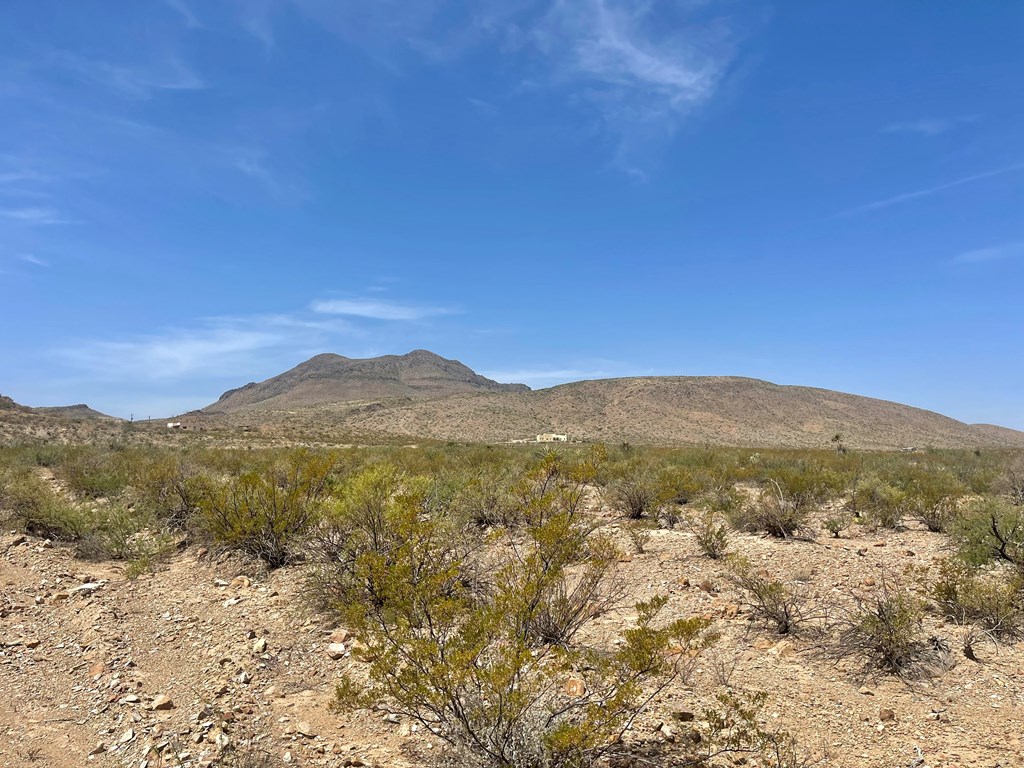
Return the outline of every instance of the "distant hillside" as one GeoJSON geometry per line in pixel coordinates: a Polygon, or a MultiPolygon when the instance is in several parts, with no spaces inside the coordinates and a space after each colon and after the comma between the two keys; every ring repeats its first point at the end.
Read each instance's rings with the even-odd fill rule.
{"type": "Polygon", "coordinates": [[[0,411],[41,414],[50,416],[73,419],[93,418],[111,419],[115,418],[95,410],[84,404],[80,404],[64,406],[42,407],[32,407],[21,405],[8,396],[0,394],[0,411]]]}
{"type": "Polygon", "coordinates": [[[323,401],[283,413],[272,400],[264,400],[258,408],[241,409],[237,419],[257,419],[269,428],[280,419],[292,427],[466,441],[495,442],[531,437],[544,431],[566,432],[575,439],[646,444],[705,443],[740,446],[826,447],[835,433],[841,432],[847,445],[864,448],[943,447],[1024,447],[1024,432],[986,425],[969,425],[930,411],[881,400],[802,386],[783,386],[760,380],[735,377],[646,377],[585,381],[535,391],[502,389],[429,399],[386,400],[367,404],[364,389],[362,402],[323,401]]]}
{"type": "Polygon", "coordinates": [[[501,384],[477,374],[460,362],[446,359],[426,350],[417,350],[401,356],[391,355],[365,359],[352,359],[334,354],[317,355],[284,373],[259,383],[251,383],[224,393],[217,402],[201,410],[206,413],[224,413],[245,409],[277,409],[335,402],[443,397],[458,394],[488,392],[503,393],[529,390],[524,384],[501,384]]]}
{"type": "Polygon", "coordinates": [[[10,397],[5,395],[0,395],[0,411],[19,411],[26,412],[30,410],[27,406],[20,405],[10,397]]]}
{"type": "Polygon", "coordinates": [[[71,419],[114,419],[116,418],[95,410],[85,404],[74,404],[76,405],[45,407],[37,407],[32,409],[34,412],[59,417],[71,419]]]}

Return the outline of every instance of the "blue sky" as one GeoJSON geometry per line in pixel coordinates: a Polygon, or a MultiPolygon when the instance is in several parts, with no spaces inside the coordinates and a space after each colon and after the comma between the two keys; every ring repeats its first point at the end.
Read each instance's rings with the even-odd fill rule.
{"type": "Polygon", "coordinates": [[[832,2],[793,3],[487,0],[466,4],[433,0],[150,0],[10,0],[0,33],[0,390],[31,406],[83,401],[117,415],[160,416],[207,404],[228,388],[271,376],[322,350],[358,357],[428,348],[501,380],[544,386],[580,378],[656,374],[732,374],[830,388],[906,402],[961,418],[1024,428],[1024,5],[1017,3],[832,2]]]}

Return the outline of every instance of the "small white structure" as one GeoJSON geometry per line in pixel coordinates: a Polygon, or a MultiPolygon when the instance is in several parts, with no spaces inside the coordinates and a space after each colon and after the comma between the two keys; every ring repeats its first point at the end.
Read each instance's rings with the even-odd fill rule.
{"type": "Polygon", "coordinates": [[[544,434],[537,434],[536,442],[541,443],[567,442],[567,434],[544,433],[544,434]]]}
{"type": "Polygon", "coordinates": [[[170,429],[180,429],[182,425],[181,422],[168,422],[167,424],[167,428],[170,429]]]}

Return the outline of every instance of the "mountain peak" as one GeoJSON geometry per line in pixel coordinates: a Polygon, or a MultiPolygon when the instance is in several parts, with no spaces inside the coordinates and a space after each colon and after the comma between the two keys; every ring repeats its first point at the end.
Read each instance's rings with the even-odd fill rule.
{"type": "Polygon", "coordinates": [[[426,349],[416,349],[403,355],[386,355],[372,358],[354,359],[331,353],[318,354],[279,375],[258,383],[252,383],[224,393],[216,402],[202,410],[209,412],[228,412],[240,409],[277,409],[337,402],[393,400],[397,398],[417,399],[486,392],[526,391],[529,387],[519,384],[502,384],[479,375],[457,360],[450,360],[426,349]]]}

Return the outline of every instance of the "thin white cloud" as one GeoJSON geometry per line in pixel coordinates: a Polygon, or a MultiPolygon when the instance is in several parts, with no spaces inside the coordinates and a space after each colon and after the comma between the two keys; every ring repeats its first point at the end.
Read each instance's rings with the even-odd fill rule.
{"type": "Polygon", "coordinates": [[[169,381],[201,376],[223,377],[234,376],[242,377],[263,368],[268,357],[286,357],[297,349],[320,348],[341,337],[358,337],[359,331],[343,321],[331,321],[288,315],[254,315],[250,316],[210,318],[190,328],[177,328],[120,339],[87,340],[56,351],[56,356],[71,366],[86,373],[93,379],[107,381],[169,381]]]}
{"type": "Polygon", "coordinates": [[[54,55],[54,63],[82,81],[102,86],[126,96],[137,98],[148,98],[156,91],[164,90],[177,91],[198,90],[206,87],[204,80],[176,57],[167,57],[157,63],[130,65],[111,64],[105,61],[87,58],[67,52],[59,52],[54,55]]]}
{"type": "Polygon", "coordinates": [[[332,299],[315,301],[310,307],[314,312],[372,319],[398,321],[410,321],[424,319],[429,317],[453,314],[455,310],[448,308],[405,304],[367,299],[332,299]]]}
{"type": "Polygon", "coordinates": [[[948,132],[963,124],[977,121],[979,116],[970,115],[948,118],[929,118],[903,122],[892,123],[882,128],[882,133],[898,133],[922,135],[926,137],[934,137],[948,132]]]}
{"type": "MultiPolygon", "coordinates": [[[[399,76],[404,70],[401,55],[413,52],[434,63],[447,63],[485,45],[506,57],[506,69],[520,80],[514,95],[534,94],[557,97],[590,122],[585,131],[614,145],[614,166],[641,179],[683,122],[697,109],[714,96],[727,73],[737,48],[734,20],[716,3],[656,3],[625,0],[480,0],[468,10],[448,0],[381,0],[375,3],[339,3],[328,0],[290,0],[297,9],[329,31],[364,50],[379,63],[399,76]]],[[[512,94],[495,93],[466,99],[484,114],[492,114],[495,103],[512,94]]],[[[268,14],[261,12],[247,16],[264,20],[268,14]]]]}
{"type": "Polygon", "coordinates": [[[18,254],[16,258],[27,263],[42,267],[49,267],[50,265],[48,262],[32,254],[18,254]]]}
{"type": "Polygon", "coordinates": [[[482,375],[500,382],[511,383],[523,383],[536,388],[584,380],[657,375],[653,369],[642,370],[620,361],[597,358],[593,359],[573,361],[575,367],[528,367],[524,368],[481,371],[482,375]]]}
{"type": "Polygon", "coordinates": [[[1011,165],[958,179],[939,185],[898,195],[855,207],[839,212],[836,216],[850,216],[884,208],[916,199],[924,198],[950,189],[1014,172],[1024,169],[1024,162],[1011,165]]]}
{"type": "Polygon", "coordinates": [[[0,217],[26,224],[44,226],[74,223],[73,221],[63,218],[55,209],[43,207],[20,207],[18,208],[8,208],[0,209],[0,217]]]}
{"type": "Polygon", "coordinates": [[[978,263],[996,261],[1024,253],[1024,241],[1017,241],[993,246],[965,251],[957,255],[951,260],[955,263],[978,263]]]}
{"type": "Polygon", "coordinates": [[[166,5],[180,15],[188,28],[198,28],[202,26],[198,19],[184,0],[163,0],[166,5]]]}

